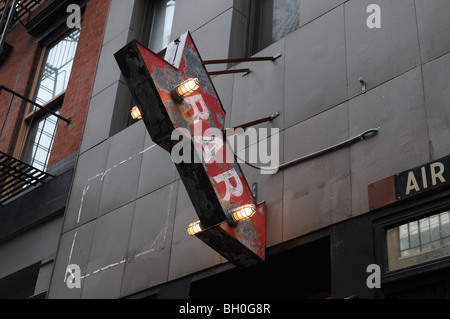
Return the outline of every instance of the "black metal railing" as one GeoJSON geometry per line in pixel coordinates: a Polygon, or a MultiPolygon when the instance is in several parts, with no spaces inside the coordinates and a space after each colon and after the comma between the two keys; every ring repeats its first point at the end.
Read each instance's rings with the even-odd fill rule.
{"type": "Polygon", "coordinates": [[[21,117],[17,118],[18,112],[13,112],[18,105],[15,101],[18,97],[22,102],[19,107],[26,107],[26,105],[30,105],[34,106],[32,114],[25,122],[25,131],[17,145],[23,145],[23,149],[21,158],[16,158],[5,149],[0,150],[0,206],[4,205],[4,203],[30,188],[44,183],[53,176],[45,172],[55,134],[59,119],[70,124],[70,120],[66,119],[56,112],[45,107],[0,84],[0,99],[5,93],[10,96],[2,99],[9,105],[0,105],[0,115],[3,120],[0,131],[0,137],[7,141],[6,144],[10,144],[19,121],[23,121],[21,117]],[[45,130],[47,120],[50,124],[51,130],[45,130]],[[46,140],[45,149],[41,144],[46,140]],[[14,125],[7,125],[14,121],[14,125]],[[42,158],[37,160],[38,155],[42,158]]]}
{"type": "Polygon", "coordinates": [[[30,17],[32,11],[36,6],[40,4],[41,0],[0,0],[0,53],[2,52],[5,44],[5,39],[8,31],[11,26],[17,21],[19,21],[26,16],[30,17]]]}
{"type": "Polygon", "coordinates": [[[47,181],[52,175],[44,172],[28,164],[5,153],[0,150],[0,206],[3,206],[5,202],[34,186],[37,186],[47,181]]]}

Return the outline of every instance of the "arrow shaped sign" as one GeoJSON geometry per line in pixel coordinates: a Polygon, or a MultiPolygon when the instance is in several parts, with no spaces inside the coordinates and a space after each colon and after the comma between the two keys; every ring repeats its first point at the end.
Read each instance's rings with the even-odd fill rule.
{"type": "Polygon", "coordinates": [[[265,222],[266,208],[265,203],[257,204],[239,165],[236,161],[232,150],[223,134],[226,113],[194,43],[190,34],[186,33],[167,47],[165,57],[161,57],[134,40],[114,55],[132,94],[138,103],[144,123],[153,141],[173,155],[175,150],[185,152],[191,150],[190,154],[183,154],[183,161],[174,162],[199,218],[201,231],[194,235],[200,239],[237,266],[244,267],[263,261],[265,257],[265,222]],[[194,92],[190,92],[185,96],[180,96],[175,93],[179,86],[190,79],[195,79],[199,85],[194,92]],[[241,221],[237,218],[244,215],[243,207],[252,212],[251,217],[241,221]],[[180,144],[180,137],[187,142],[180,144]]]}

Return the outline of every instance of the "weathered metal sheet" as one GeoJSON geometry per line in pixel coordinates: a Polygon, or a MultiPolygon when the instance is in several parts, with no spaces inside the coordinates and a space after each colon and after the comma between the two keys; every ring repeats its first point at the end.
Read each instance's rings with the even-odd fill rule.
{"type": "Polygon", "coordinates": [[[449,187],[450,183],[450,155],[441,158],[396,174],[374,183],[368,186],[368,192],[369,206],[370,210],[377,209],[404,199],[416,196],[432,190],[444,187],[449,187]]]}
{"type": "Polygon", "coordinates": [[[265,205],[258,206],[239,165],[234,159],[234,155],[225,138],[210,133],[215,129],[220,132],[224,131],[225,112],[212,82],[204,66],[190,34],[186,33],[168,47],[165,60],[136,41],[132,42],[118,52],[115,56],[130,89],[140,106],[144,122],[153,141],[170,153],[179,140],[172,140],[172,132],[177,129],[191,140],[192,158],[202,157],[199,162],[183,163],[175,164],[205,231],[201,234],[201,239],[231,261],[242,266],[239,260],[247,260],[241,256],[244,251],[248,256],[256,255],[258,260],[264,260],[265,240],[265,205]],[[198,78],[201,87],[194,93],[183,100],[175,102],[171,94],[173,88],[189,78],[198,78]],[[236,225],[227,224],[234,209],[250,203],[259,209],[255,217],[236,225]],[[241,247],[236,250],[226,253],[225,247],[241,247]],[[209,233],[211,237],[209,240],[205,239],[209,233]],[[241,249],[241,253],[236,252],[241,249]]]}
{"type": "Polygon", "coordinates": [[[200,232],[195,236],[214,249],[224,257],[232,262],[241,268],[251,266],[265,260],[265,237],[266,215],[266,203],[264,202],[257,206],[257,213],[250,219],[243,221],[236,227],[231,227],[227,222],[223,222],[217,225],[200,232]]]}

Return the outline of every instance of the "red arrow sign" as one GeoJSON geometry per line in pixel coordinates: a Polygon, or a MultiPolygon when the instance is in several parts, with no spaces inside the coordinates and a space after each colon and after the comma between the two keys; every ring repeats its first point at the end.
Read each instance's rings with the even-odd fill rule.
{"type": "Polygon", "coordinates": [[[172,138],[175,130],[190,140],[191,150],[196,150],[190,159],[198,159],[176,164],[178,170],[198,215],[203,229],[197,236],[231,261],[241,266],[249,265],[264,259],[265,243],[265,205],[257,205],[239,165],[234,159],[234,154],[222,133],[226,115],[213,84],[204,66],[190,34],[186,33],[167,47],[165,60],[134,40],[115,55],[132,94],[139,103],[144,122],[153,141],[168,151],[172,151],[180,140],[172,138]],[[179,85],[190,78],[198,79],[200,86],[196,91],[182,99],[174,99],[172,91],[179,85]],[[232,222],[232,214],[245,205],[254,207],[256,214],[251,218],[236,224],[232,222]]]}

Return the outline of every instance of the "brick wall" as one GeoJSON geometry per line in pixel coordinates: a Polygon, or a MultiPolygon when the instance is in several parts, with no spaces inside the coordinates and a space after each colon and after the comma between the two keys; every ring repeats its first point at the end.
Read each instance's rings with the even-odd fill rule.
{"type": "MultiPolygon", "coordinates": [[[[61,112],[61,116],[72,119],[70,125],[61,120],[58,127],[48,165],[49,167],[77,151],[79,147],[92,86],[94,78],[110,1],[106,0],[91,0],[87,5],[79,41],[70,79],[61,112]]],[[[6,41],[13,46],[13,51],[0,69],[0,84],[5,86],[29,98],[39,65],[39,58],[43,49],[34,37],[33,38],[19,22],[10,29],[6,41]]],[[[17,140],[17,135],[22,121],[25,104],[20,98],[15,97],[8,115],[8,109],[10,105],[11,94],[3,91],[0,95],[0,130],[4,126],[0,139],[0,150],[13,155],[17,140]]]]}
{"type": "MultiPolygon", "coordinates": [[[[3,65],[0,70],[0,84],[5,86],[23,95],[28,96],[30,87],[34,77],[38,55],[38,44],[34,38],[30,36],[21,24],[17,23],[9,31],[6,41],[13,46],[13,50],[3,65]]],[[[14,134],[16,131],[18,120],[22,115],[23,101],[18,98],[14,98],[9,115],[5,121],[12,95],[7,92],[0,93],[0,125],[5,125],[3,132],[0,137],[0,150],[4,152],[11,152],[14,147],[14,134]]]]}
{"type": "Polygon", "coordinates": [[[61,112],[62,116],[71,120],[70,125],[60,120],[50,157],[48,167],[56,163],[75,152],[79,149],[86,114],[93,82],[95,77],[96,67],[101,46],[104,28],[108,12],[109,0],[91,0],[87,5],[79,41],[70,79],[61,112]]]}

